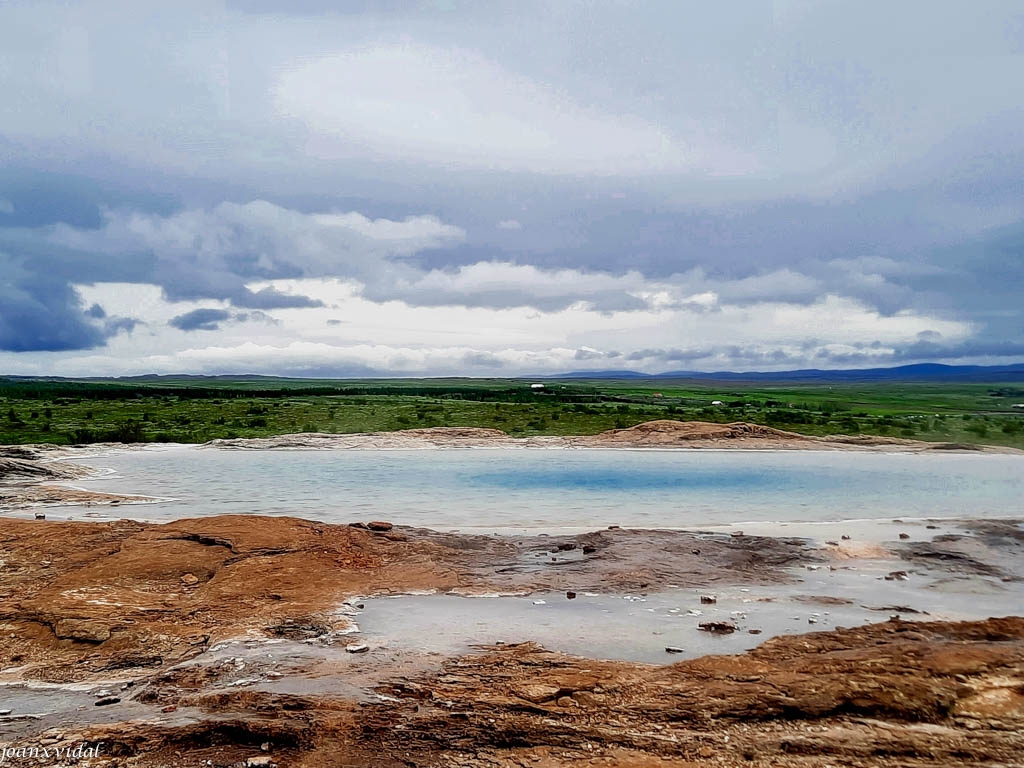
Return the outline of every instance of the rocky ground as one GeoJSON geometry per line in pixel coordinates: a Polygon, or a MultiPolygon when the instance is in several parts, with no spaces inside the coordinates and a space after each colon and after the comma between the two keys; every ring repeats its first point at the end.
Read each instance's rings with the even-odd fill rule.
{"type": "MultiPolygon", "coordinates": [[[[918,613],[879,594],[876,625],[772,638],[751,652],[654,665],[571,657],[528,643],[488,646],[452,654],[368,651],[352,633],[354,604],[364,596],[434,591],[468,595],[497,593],[656,592],[672,587],[723,589],[728,585],[781,584],[793,578],[794,568],[846,570],[867,558],[884,563],[887,580],[926,570],[951,583],[980,578],[991,588],[1021,579],[1024,534],[1018,520],[965,521],[957,527],[920,526],[887,545],[847,539],[825,542],[735,534],[610,528],[576,536],[480,537],[373,523],[331,525],[284,517],[219,516],[156,525],[132,521],[69,522],[0,518],[0,746],[34,745],[49,748],[102,744],[102,755],[76,764],[116,766],[562,766],[827,766],[1024,765],[1024,618],[949,623],[884,620],[890,613],[918,613]]],[[[120,503],[123,498],[66,487],[84,471],[63,462],[64,450],[32,447],[5,449],[0,459],[0,504],[76,502],[120,503]]],[[[823,445],[816,440],[743,425],[701,425],[657,422],[576,441],[618,447],[823,445]]],[[[391,448],[489,444],[511,438],[478,430],[427,430],[387,437],[391,448]]],[[[223,447],[362,447],[381,447],[377,436],[299,436],[223,447]]],[[[807,593],[794,599],[820,611],[852,601],[807,593]]],[[[10,758],[4,765],[65,765],[77,761],[10,758]]]]}
{"type": "MultiPolygon", "coordinates": [[[[104,758],[89,763],[122,766],[340,766],[773,765],[1019,765],[1024,741],[1024,618],[957,623],[889,621],[860,628],[774,638],[743,656],[710,656],[663,666],[585,659],[550,652],[531,643],[488,647],[450,658],[359,655],[359,644],[346,651],[351,618],[338,608],[356,596],[428,589],[467,592],[606,589],[659,590],[669,581],[695,586],[769,582],[786,578],[786,565],[842,561],[836,545],[817,550],[804,540],[662,531],[607,530],[571,537],[502,538],[445,534],[379,524],[327,525],[290,518],[223,516],[155,525],[126,521],[102,523],[0,520],[0,682],[85,688],[86,707],[49,717],[20,719],[17,709],[0,717],[0,740],[66,745],[103,742],[104,758]]],[[[1020,526],[991,520],[968,536],[904,543],[903,557],[964,574],[983,561],[975,547],[1019,547],[1020,526]]],[[[14,688],[0,688],[0,713],[12,701],[14,688]]]]}
{"type": "Polygon", "coordinates": [[[661,531],[615,529],[569,537],[507,537],[465,536],[413,529],[374,530],[281,517],[219,516],[156,525],[127,521],[100,523],[0,519],[0,634],[8,638],[0,648],[0,668],[17,665],[19,676],[51,681],[81,680],[132,667],[155,669],[187,658],[220,641],[253,631],[270,636],[290,633],[289,625],[308,626],[314,634],[346,628],[348,620],[331,612],[349,596],[435,590],[465,593],[526,592],[569,589],[655,590],[670,582],[704,585],[743,579],[763,582],[783,579],[782,567],[817,557],[803,540],[661,531]]]}

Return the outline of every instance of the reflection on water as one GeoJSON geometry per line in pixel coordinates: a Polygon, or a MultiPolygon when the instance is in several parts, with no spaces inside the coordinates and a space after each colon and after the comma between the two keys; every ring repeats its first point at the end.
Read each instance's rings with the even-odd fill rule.
{"type": "MultiPolygon", "coordinates": [[[[642,527],[686,527],[777,520],[813,522],[857,518],[1024,515],[1024,456],[1000,455],[715,451],[458,449],[425,451],[229,451],[177,446],[110,454],[81,461],[114,472],[77,484],[91,490],[141,494],[173,499],[159,504],[93,511],[158,519],[226,513],[288,514],[334,522],[380,517],[402,524],[453,529],[524,529],[591,528],[614,524],[642,527]]],[[[66,513],[80,518],[84,510],[69,508],[66,513]]]]}

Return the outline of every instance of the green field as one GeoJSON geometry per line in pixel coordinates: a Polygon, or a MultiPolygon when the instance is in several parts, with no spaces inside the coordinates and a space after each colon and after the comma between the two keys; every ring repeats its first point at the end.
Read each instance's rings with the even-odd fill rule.
{"type": "Polygon", "coordinates": [[[811,435],[844,434],[884,435],[934,441],[1024,447],[1024,411],[1011,407],[1024,401],[1024,382],[976,383],[789,383],[777,385],[658,380],[543,380],[543,391],[533,390],[528,379],[313,380],[242,377],[161,377],[129,380],[0,379],[0,444],[124,442],[204,442],[214,438],[259,437],[298,432],[347,433],[441,426],[494,427],[515,436],[590,434],[661,418],[722,422],[747,421],[811,435]]]}

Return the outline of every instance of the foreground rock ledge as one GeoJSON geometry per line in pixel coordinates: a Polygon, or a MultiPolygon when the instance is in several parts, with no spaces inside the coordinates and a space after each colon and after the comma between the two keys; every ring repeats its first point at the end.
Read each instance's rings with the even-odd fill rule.
{"type": "Polygon", "coordinates": [[[1024,749],[1024,618],[958,623],[884,623],[848,630],[775,638],[746,655],[709,657],[663,666],[581,659],[547,651],[533,644],[489,647],[424,670],[394,668],[367,685],[347,672],[329,684],[283,693],[221,684],[221,667],[205,652],[220,639],[256,635],[298,639],[331,631],[347,620],[333,611],[346,596],[429,589],[448,590],[633,588],[779,580],[784,566],[816,556],[803,541],[665,531],[608,530],[574,537],[504,539],[401,528],[377,531],[287,518],[223,516],[158,525],[0,520],[0,678],[91,683],[129,677],[135,684],[117,706],[103,707],[105,722],[17,723],[19,739],[103,742],[109,766],[239,766],[254,758],[283,766],[432,766],[695,765],[824,766],[1019,765],[1024,749]],[[522,567],[524,551],[574,545],[587,555],[570,565],[522,567]]]}
{"type": "Polygon", "coordinates": [[[884,623],[856,629],[775,638],[747,655],[706,657],[662,667],[582,659],[549,652],[533,644],[489,648],[448,662],[441,673],[381,685],[379,702],[353,701],[340,694],[288,695],[243,691],[210,693],[175,684],[173,676],[158,682],[149,695],[162,703],[189,705],[202,713],[195,721],[177,725],[138,721],[86,729],[81,736],[103,741],[117,765],[161,766],[242,765],[265,748],[279,766],[611,766],[922,766],[1019,765],[1024,742],[1024,618],[1007,618],[965,623],[884,623]]]}
{"type": "Polygon", "coordinates": [[[248,634],[275,637],[293,635],[295,626],[306,626],[313,633],[344,629],[348,621],[335,611],[345,597],[431,590],[463,593],[656,589],[667,583],[701,586],[717,583],[770,583],[787,579],[783,568],[818,557],[804,540],[667,531],[616,529],[573,536],[499,537],[462,535],[399,527],[384,530],[320,523],[288,517],[228,515],[177,521],[161,525],[124,520],[106,523],[0,519],[0,669],[17,666],[20,677],[59,682],[101,678],[114,670],[155,670],[194,656],[218,641],[248,634]],[[571,562],[553,562],[549,552],[561,549],[580,554],[571,562]]]}

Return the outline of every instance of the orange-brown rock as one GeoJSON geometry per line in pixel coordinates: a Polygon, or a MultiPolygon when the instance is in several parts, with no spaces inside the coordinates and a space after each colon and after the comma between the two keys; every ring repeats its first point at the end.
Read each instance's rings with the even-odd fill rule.
{"type": "Polygon", "coordinates": [[[958,623],[892,621],[853,629],[775,638],[745,655],[706,657],[665,666],[583,659],[546,651],[532,643],[492,647],[451,659],[393,656],[381,662],[371,653],[351,654],[335,645],[345,664],[313,653],[260,670],[253,656],[239,665],[210,650],[220,639],[265,637],[294,641],[323,635],[348,620],[335,611],[346,596],[426,589],[488,590],[512,584],[528,589],[673,582],[694,585],[732,578],[771,580],[792,558],[813,556],[800,541],[702,535],[698,549],[687,532],[611,530],[577,536],[507,539],[404,529],[400,541],[385,532],[286,518],[235,515],[154,525],[135,522],[73,523],[0,519],[0,670],[5,680],[94,681],[97,688],[129,677],[133,688],[106,688],[87,709],[102,715],[71,715],[58,725],[19,721],[19,738],[63,744],[102,741],[110,767],[236,766],[267,757],[282,768],[350,766],[695,766],[905,766],[1016,765],[1024,751],[1024,618],[958,623]],[[587,550],[585,558],[556,566],[522,564],[532,547],[541,552],[587,550]],[[255,675],[264,683],[240,685],[243,675],[255,675]],[[283,674],[293,687],[272,688],[283,674]]]}
{"type": "Polygon", "coordinates": [[[700,536],[700,550],[694,550],[695,534],[679,531],[614,530],[569,537],[506,537],[466,536],[414,529],[380,531],[282,517],[231,515],[183,520],[161,525],[124,520],[110,523],[38,521],[0,518],[0,626],[0,668],[18,666],[23,676],[58,681],[100,676],[112,670],[161,667],[197,654],[219,640],[246,634],[294,636],[296,624],[323,632],[343,629],[348,622],[335,611],[348,596],[429,590],[468,592],[653,588],[666,583],[701,585],[742,579],[771,582],[783,579],[782,566],[814,557],[802,540],[700,536]],[[548,549],[587,549],[588,555],[569,563],[549,563],[548,549]],[[532,551],[545,555],[535,563],[522,560],[532,551]]]}
{"type": "Polygon", "coordinates": [[[329,694],[309,695],[187,690],[179,703],[207,713],[186,724],[124,723],[90,729],[88,739],[103,740],[124,765],[164,766],[241,764],[267,746],[274,761],[283,767],[386,766],[726,766],[791,767],[845,765],[870,767],[1017,765],[1024,745],[1024,618],[1011,618],[965,623],[883,623],[855,629],[776,638],[742,656],[711,656],[666,666],[588,660],[549,652],[533,644],[494,647],[449,661],[439,673],[393,680],[377,688],[384,697],[372,704],[329,694]]]}
{"type": "Polygon", "coordinates": [[[429,542],[397,543],[366,531],[281,517],[225,516],[155,525],[126,521],[111,523],[71,523],[0,520],[0,633],[8,639],[0,646],[0,666],[34,664],[37,677],[59,680],[120,668],[159,666],[197,653],[219,638],[234,636],[250,629],[265,632],[287,618],[325,615],[351,594],[432,587],[446,589],[459,585],[455,570],[433,557],[441,548],[429,542]]]}

